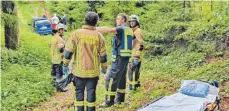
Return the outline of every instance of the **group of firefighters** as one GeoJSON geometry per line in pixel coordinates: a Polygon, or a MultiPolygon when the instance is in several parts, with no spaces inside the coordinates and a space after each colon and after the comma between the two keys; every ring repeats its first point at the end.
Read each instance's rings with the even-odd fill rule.
{"type": "Polygon", "coordinates": [[[62,37],[64,32],[64,24],[58,24],[56,28],[57,30],[52,40],[51,46],[52,62],[52,73],[53,81],[57,90],[63,92],[67,91],[66,87],[69,83],[73,82],[75,87],[76,95],[75,107],[76,106],[78,111],[84,111],[84,106],[86,106],[87,111],[95,111],[96,101],[96,88],[99,78],[100,73],[106,74],[105,89],[106,87],[105,102],[98,107],[103,108],[109,107],[115,104],[119,104],[124,102],[125,98],[126,80],[126,74],[128,71],[129,85],[129,90],[135,90],[141,85],[139,80],[141,63],[143,47],[142,29],[141,31],[140,27],[140,22],[138,16],[132,15],[128,18],[126,14],[122,13],[118,14],[116,18],[116,23],[117,27],[113,28],[105,27],[96,27],[98,22],[99,18],[98,14],[94,12],[87,12],[85,16],[85,25],[83,25],[81,29],[78,29],[71,34],[66,42],[62,37]],[[105,44],[105,40],[102,34],[106,33],[111,33],[115,35],[112,40],[112,62],[109,68],[108,68],[107,60],[108,62],[105,44]],[[85,103],[84,97],[85,87],[87,94],[85,103]],[[67,77],[63,79],[63,75],[67,75],[67,77]]]}

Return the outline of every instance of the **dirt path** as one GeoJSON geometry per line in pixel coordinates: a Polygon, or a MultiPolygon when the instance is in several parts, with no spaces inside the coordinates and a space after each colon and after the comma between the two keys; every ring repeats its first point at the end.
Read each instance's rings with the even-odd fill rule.
{"type": "MultiPolygon", "coordinates": [[[[220,93],[221,101],[220,106],[222,111],[229,111],[229,92],[227,91],[228,92],[225,91],[220,93]]],[[[229,82],[225,82],[220,86],[223,87],[229,87],[229,82]]]]}
{"type": "Polygon", "coordinates": [[[220,103],[221,109],[221,111],[229,111],[229,97],[223,97],[222,101],[221,99],[221,105],[220,103]]]}
{"type": "Polygon", "coordinates": [[[42,111],[40,110],[45,111],[65,111],[70,108],[74,109],[73,105],[74,99],[75,98],[74,95],[74,88],[73,84],[71,84],[67,86],[68,90],[67,92],[55,92],[53,96],[51,96],[51,98],[46,101],[42,102],[38,105],[39,106],[33,109],[29,109],[29,110],[36,111],[42,111]]]}

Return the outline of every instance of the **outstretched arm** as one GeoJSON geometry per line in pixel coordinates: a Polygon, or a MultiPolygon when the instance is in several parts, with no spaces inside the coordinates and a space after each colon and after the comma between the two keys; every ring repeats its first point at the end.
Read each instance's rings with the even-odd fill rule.
{"type": "Polygon", "coordinates": [[[115,28],[105,27],[96,27],[96,30],[100,32],[101,33],[111,33],[116,34],[117,32],[115,28]]]}

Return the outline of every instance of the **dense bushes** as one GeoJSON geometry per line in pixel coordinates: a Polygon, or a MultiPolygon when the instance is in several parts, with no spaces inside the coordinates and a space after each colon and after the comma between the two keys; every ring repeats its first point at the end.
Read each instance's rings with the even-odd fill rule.
{"type": "Polygon", "coordinates": [[[165,55],[172,51],[171,49],[176,49],[172,46],[181,47],[185,47],[186,50],[206,53],[206,55],[211,56],[217,56],[221,54],[223,50],[217,46],[220,46],[219,42],[228,34],[229,29],[226,24],[228,24],[228,2],[215,1],[213,2],[197,2],[185,1],[187,2],[179,1],[175,2],[171,1],[164,2],[152,1],[138,1],[130,2],[126,1],[108,2],[98,2],[91,1],[87,2],[81,2],[77,3],[72,1],[71,4],[75,4],[74,7],[67,2],[50,2],[50,7],[51,12],[61,14],[62,12],[66,12],[68,16],[77,19],[75,23],[78,29],[84,22],[83,21],[85,11],[95,11],[100,14],[101,21],[99,22],[99,26],[115,26],[115,18],[117,14],[123,12],[129,15],[136,14],[140,16],[141,27],[144,31],[144,39],[147,45],[153,54],[153,55],[157,54],[157,50],[153,51],[158,48],[158,45],[160,50],[158,54],[163,54],[165,55]],[[74,10],[70,9],[76,7],[80,4],[84,4],[79,8],[74,10]],[[198,48],[194,50],[193,49],[196,45],[198,48]],[[210,47],[210,49],[207,48],[210,47]]]}

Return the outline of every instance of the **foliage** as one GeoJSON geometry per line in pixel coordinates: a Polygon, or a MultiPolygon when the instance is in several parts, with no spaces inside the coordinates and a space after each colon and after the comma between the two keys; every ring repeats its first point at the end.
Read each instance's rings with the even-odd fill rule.
{"type": "Polygon", "coordinates": [[[37,104],[42,100],[46,100],[50,95],[53,90],[53,89],[50,85],[50,79],[48,78],[47,77],[49,73],[49,69],[50,67],[45,68],[47,69],[43,69],[39,67],[35,68],[28,66],[22,66],[18,64],[12,64],[7,67],[7,70],[2,71],[2,87],[1,91],[2,105],[2,110],[5,111],[16,111],[24,109],[26,107],[30,107],[35,105],[33,104],[37,104]]]}
{"type": "MultiPolygon", "coordinates": [[[[70,1],[72,2],[65,1],[59,2],[47,1],[46,3],[51,13],[55,13],[58,15],[56,16],[62,17],[64,13],[65,14],[67,15],[67,18],[69,22],[68,26],[70,27],[77,28],[81,27],[84,23],[84,17],[87,10],[86,10],[88,5],[86,5],[88,4],[82,1],[70,1]]],[[[50,16],[52,16],[51,14],[50,16]]]]}
{"type": "MultiPolygon", "coordinates": [[[[37,34],[33,33],[28,25],[31,21],[33,16],[33,10],[27,10],[27,8],[31,8],[35,5],[30,5],[19,2],[21,3],[16,4],[19,6],[18,14],[20,27],[20,35],[19,33],[20,40],[19,44],[20,46],[18,50],[9,50],[4,47],[4,38],[2,38],[1,45],[1,87],[2,85],[1,92],[1,97],[2,109],[0,110],[7,111],[13,111],[24,110],[25,108],[33,106],[37,104],[41,101],[46,100],[54,92],[54,88],[50,85],[50,74],[51,68],[50,61],[50,50],[49,45],[51,38],[50,36],[41,37],[37,34]]],[[[4,30],[1,30],[4,34],[4,30]]],[[[0,28],[3,29],[3,27],[0,28]]]]}

